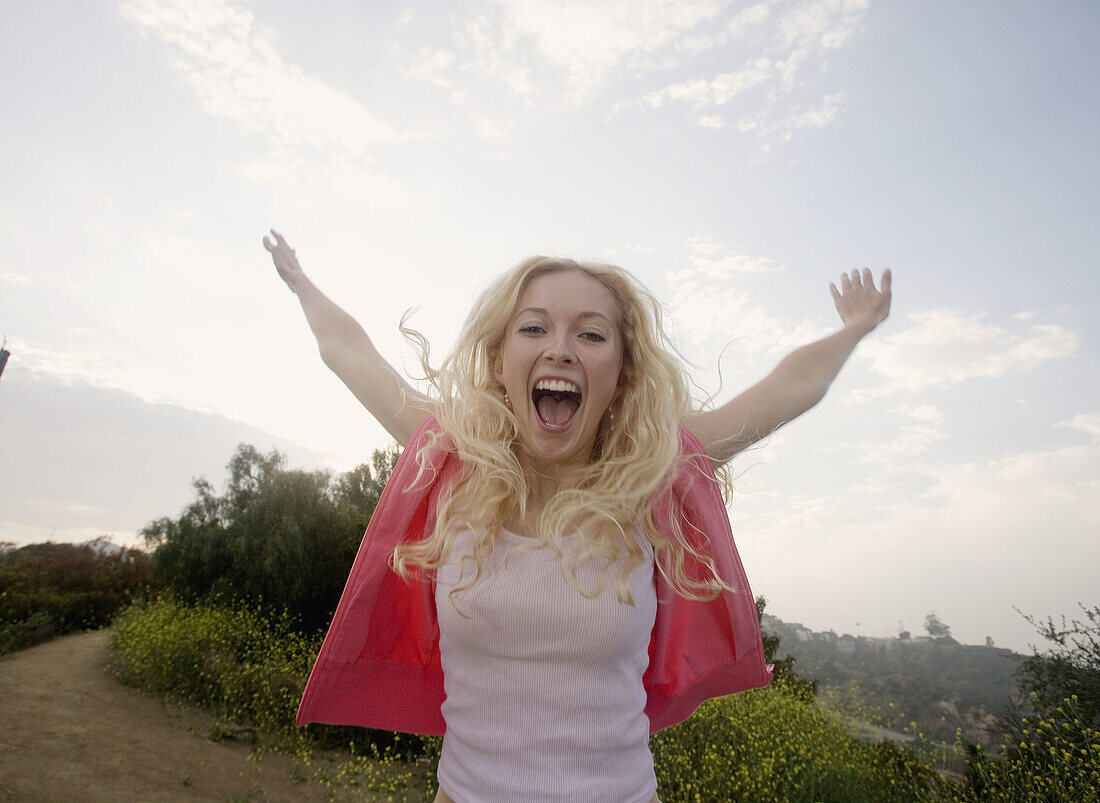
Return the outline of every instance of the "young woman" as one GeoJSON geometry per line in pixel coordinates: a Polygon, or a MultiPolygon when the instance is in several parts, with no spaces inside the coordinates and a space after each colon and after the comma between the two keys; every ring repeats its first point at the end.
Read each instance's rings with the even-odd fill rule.
{"type": "Polygon", "coordinates": [[[625,272],[615,267],[535,256],[500,278],[477,301],[453,351],[436,371],[424,363],[438,397],[418,393],[380,356],[361,327],[310,282],[287,243],[275,232],[263,241],[283,279],[298,296],[324,361],[405,449],[371,521],[299,709],[299,723],[318,721],[444,735],[437,801],[533,800],[656,801],[657,792],[648,735],[686,718],[707,698],[764,685],[769,682],[752,595],[735,549],[714,468],[819,402],[858,342],[888,316],[890,272],[876,289],[870,271],[854,271],[830,288],[843,325],[835,334],[794,351],[760,382],[716,410],[691,410],[686,377],[661,328],[659,304],[625,272]]]}

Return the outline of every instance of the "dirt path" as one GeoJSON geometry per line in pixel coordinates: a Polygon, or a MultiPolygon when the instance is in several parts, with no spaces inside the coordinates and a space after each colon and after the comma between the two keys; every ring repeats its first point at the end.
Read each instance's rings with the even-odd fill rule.
{"type": "Polygon", "coordinates": [[[11,801],[225,801],[229,800],[286,801],[329,800],[331,790],[313,781],[295,781],[295,760],[289,756],[264,752],[257,760],[249,760],[251,744],[212,742],[206,737],[214,720],[199,711],[166,704],[120,684],[109,671],[105,632],[71,635],[0,659],[0,803],[11,801]]]}

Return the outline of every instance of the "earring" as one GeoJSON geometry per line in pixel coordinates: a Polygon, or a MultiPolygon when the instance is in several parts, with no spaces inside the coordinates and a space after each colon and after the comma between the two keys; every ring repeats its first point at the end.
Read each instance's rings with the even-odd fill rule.
{"type": "Polygon", "coordinates": [[[608,430],[611,431],[615,430],[617,426],[616,416],[615,415],[614,410],[608,410],[608,430]]]}
{"type": "Polygon", "coordinates": [[[506,407],[510,410],[512,410],[512,405],[506,389],[503,392],[503,402],[506,407]]]}

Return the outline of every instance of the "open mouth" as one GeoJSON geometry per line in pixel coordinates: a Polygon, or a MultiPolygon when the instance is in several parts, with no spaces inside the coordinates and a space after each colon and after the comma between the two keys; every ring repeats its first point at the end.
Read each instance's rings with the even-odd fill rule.
{"type": "Polygon", "coordinates": [[[541,422],[550,428],[559,429],[568,426],[579,408],[582,397],[578,386],[571,382],[555,379],[543,379],[536,382],[532,395],[532,400],[541,422]]]}

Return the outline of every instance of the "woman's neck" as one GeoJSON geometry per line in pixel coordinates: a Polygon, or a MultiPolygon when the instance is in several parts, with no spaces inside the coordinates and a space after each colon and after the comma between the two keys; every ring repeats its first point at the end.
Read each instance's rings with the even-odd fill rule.
{"type": "Polygon", "coordinates": [[[506,519],[504,525],[506,529],[524,535],[533,536],[537,534],[537,524],[544,508],[560,491],[573,486],[580,472],[580,467],[545,464],[537,465],[521,457],[521,462],[525,475],[528,493],[525,515],[521,517],[518,505],[506,519]]]}

